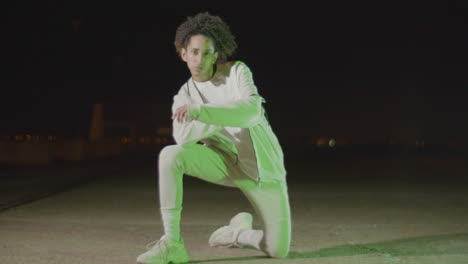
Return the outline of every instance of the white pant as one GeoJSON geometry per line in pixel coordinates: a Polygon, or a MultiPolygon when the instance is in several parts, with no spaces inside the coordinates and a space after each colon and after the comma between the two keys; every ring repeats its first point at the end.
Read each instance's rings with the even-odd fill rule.
{"type": "Polygon", "coordinates": [[[158,164],[159,176],[159,188],[160,208],[171,209],[175,208],[181,210],[183,193],[183,173],[206,181],[220,185],[239,188],[250,202],[260,220],[264,235],[260,245],[261,250],[271,257],[283,258],[287,256],[290,248],[291,234],[291,221],[288,191],[286,183],[274,181],[262,182],[260,187],[242,171],[232,158],[221,150],[198,144],[187,147],[179,145],[167,145],[160,151],[158,164]]]}

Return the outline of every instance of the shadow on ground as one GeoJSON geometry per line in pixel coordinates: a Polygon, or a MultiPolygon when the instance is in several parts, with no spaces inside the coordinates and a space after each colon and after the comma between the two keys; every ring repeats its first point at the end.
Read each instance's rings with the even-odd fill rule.
{"type": "Polygon", "coordinates": [[[330,248],[325,248],[309,252],[293,252],[291,251],[288,258],[292,259],[311,258],[329,257],[346,256],[350,256],[366,254],[377,254],[387,256],[423,256],[451,254],[466,254],[466,250],[468,247],[468,234],[451,234],[431,236],[426,236],[392,240],[380,242],[360,244],[354,244],[342,245],[330,248]]]}
{"type": "MultiPolygon", "coordinates": [[[[433,256],[453,254],[465,254],[468,247],[468,234],[450,234],[431,236],[426,236],[392,240],[380,242],[360,244],[349,244],[307,252],[303,252],[291,251],[287,259],[307,259],[331,257],[343,257],[370,254],[374,254],[389,258],[401,256],[433,256]]],[[[218,259],[200,260],[193,260],[188,263],[216,262],[223,261],[235,261],[256,260],[268,257],[260,257],[256,256],[254,257],[222,258],[218,259]]]]}

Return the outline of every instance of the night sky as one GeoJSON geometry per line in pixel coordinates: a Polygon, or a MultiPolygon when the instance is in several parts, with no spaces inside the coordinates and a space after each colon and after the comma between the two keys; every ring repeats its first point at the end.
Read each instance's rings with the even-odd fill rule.
{"type": "Polygon", "coordinates": [[[231,60],[242,60],[251,68],[259,93],[267,100],[266,107],[273,129],[282,140],[290,139],[303,140],[311,137],[328,136],[346,137],[362,140],[385,140],[390,138],[412,141],[422,139],[427,142],[453,140],[467,143],[468,83],[468,10],[464,4],[425,1],[412,5],[375,5],[349,3],[350,1],[315,1],[309,6],[290,5],[256,6],[239,2],[236,7],[205,2],[164,4],[136,4],[130,1],[86,4],[80,1],[70,4],[51,2],[33,1],[12,4],[5,8],[7,15],[4,20],[2,59],[3,66],[0,133],[23,131],[34,133],[53,131],[57,134],[74,132],[75,136],[86,135],[91,106],[94,102],[105,101],[117,108],[121,105],[130,116],[157,117],[156,123],[166,126],[171,124],[170,111],[173,96],[191,75],[186,64],[178,58],[173,44],[176,28],[189,16],[206,11],[219,16],[229,25],[240,47],[231,60]],[[145,113],[136,111],[146,104],[145,113]]]}

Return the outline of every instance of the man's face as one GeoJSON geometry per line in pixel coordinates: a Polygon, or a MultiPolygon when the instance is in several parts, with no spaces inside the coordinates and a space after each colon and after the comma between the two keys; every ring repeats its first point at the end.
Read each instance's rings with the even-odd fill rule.
{"type": "Polygon", "coordinates": [[[187,46],[187,51],[183,47],[181,52],[182,58],[186,63],[192,75],[199,79],[205,79],[211,77],[213,66],[217,59],[218,55],[215,51],[214,44],[210,38],[203,35],[195,35],[191,37],[191,38],[187,46]]]}

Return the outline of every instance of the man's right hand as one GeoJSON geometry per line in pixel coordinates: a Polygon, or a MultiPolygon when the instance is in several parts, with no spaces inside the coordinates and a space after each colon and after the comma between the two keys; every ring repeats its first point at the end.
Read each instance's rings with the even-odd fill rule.
{"type": "Polygon", "coordinates": [[[186,104],[176,109],[175,113],[173,114],[171,118],[173,119],[176,118],[178,122],[181,122],[186,119],[188,112],[188,104],[186,104]]]}

